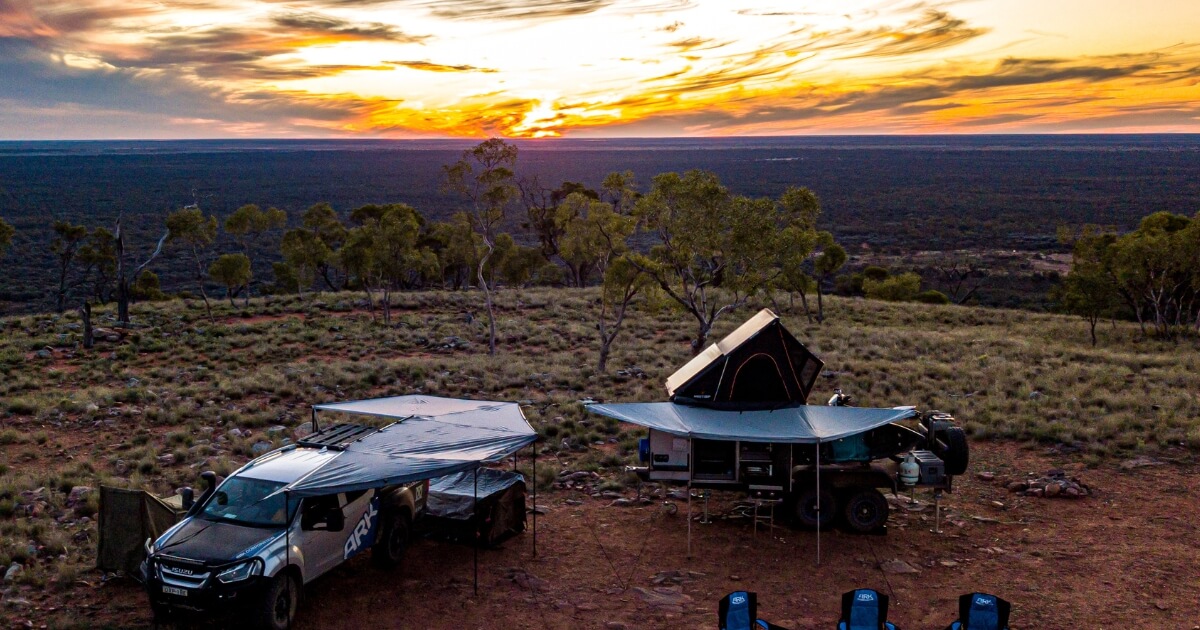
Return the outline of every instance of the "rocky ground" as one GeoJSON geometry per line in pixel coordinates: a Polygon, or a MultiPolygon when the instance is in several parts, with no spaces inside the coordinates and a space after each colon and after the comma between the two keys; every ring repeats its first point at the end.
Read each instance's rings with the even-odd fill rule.
{"type": "MultiPolygon", "coordinates": [[[[479,555],[478,593],[473,589],[472,552],[466,547],[426,540],[416,543],[405,566],[398,573],[380,573],[363,558],[346,564],[307,588],[296,628],[575,628],[589,629],[714,627],[717,601],[732,589],[758,592],[761,616],[791,629],[828,628],[836,620],[842,591],[869,586],[893,595],[891,619],[906,628],[941,628],[953,619],[957,594],[974,590],[989,591],[1013,602],[1013,629],[1120,628],[1195,628],[1200,621],[1196,507],[1200,481],[1192,464],[1144,458],[1090,467],[1044,448],[985,442],[976,445],[972,470],[945,499],[941,534],[934,533],[934,510],[926,495],[915,506],[896,496],[887,536],[856,536],[834,531],[821,534],[821,564],[816,564],[816,535],[760,522],[757,532],[735,495],[717,495],[710,504],[711,524],[693,524],[693,556],[687,554],[686,501],[644,485],[644,499],[634,491],[599,491],[602,480],[590,474],[562,474],[557,488],[538,497],[537,555],[533,556],[533,535],[526,533],[479,555]],[[1032,493],[1030,483],[1046,477],[1078,484],[1089,492],[1073,500],[1032,493]]],[[[91,572],[80,576],[80,587],[69,591],[7,585],[1,615],[17,627],[146,627],[151,623],[144,595],[136,583],[91,572]]],[[[692,503],[698,519],[702,504],[692,503]]]]}

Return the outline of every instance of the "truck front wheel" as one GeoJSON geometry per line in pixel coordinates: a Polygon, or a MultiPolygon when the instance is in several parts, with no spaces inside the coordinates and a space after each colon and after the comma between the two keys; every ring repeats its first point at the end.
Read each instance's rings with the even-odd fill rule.
{"type": "Polygon", "coordinates": [[[294,621],[299,595],[300,586],[295,576],[289,573],[284,573],[275,577],[271,582],[262,601],[260,602],[258,611],[259,627],[269,630],[288,630],[292,625],[294,621]]]}
{"type": "Polygon", "coordinates": [[[411,518],[406,510],[401,510],[387,517],[380,532],[380,537],[373,547],[371,557],[375,566],[382,568],[391,568],[397,566],[401,562],[410,542],[411,532],[411,518]]]}

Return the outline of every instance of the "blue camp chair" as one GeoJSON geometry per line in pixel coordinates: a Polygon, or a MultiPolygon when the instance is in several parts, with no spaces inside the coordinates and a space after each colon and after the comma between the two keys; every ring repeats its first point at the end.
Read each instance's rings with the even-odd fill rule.
{"type": "Polygon", "coordinates": [[[736,591],[728,594],[719,602],[719,630],[786,630],[781,627],[757,618],[757,604],[756,593],[743,591],[736,591]]]}
{"type": "Polygon", "coordinates": [[[842,616],[837,625],[838,630],[898,630],[896,626],[887,620],[889,597],[871,589],[859,589],[842,594],[842,616]]]}
{"type": "Polygon", "coordinates": [[[1011,605],[1006,601],[993,595],[984,593],[970,593],[959,596],[959,619],[950,624],[946,630],[1008,630],[1008,623],[1011,605]]]}

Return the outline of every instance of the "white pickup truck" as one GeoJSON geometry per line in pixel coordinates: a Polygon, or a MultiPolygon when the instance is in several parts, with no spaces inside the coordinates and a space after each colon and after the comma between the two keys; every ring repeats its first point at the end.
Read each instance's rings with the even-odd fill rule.
{"type": "Polygon", "coordinates": [[[215,474],[204,473],[209,486],[182,521],[154,541],[147,540],[147,557],[140,570],[157,620],[168,620],[180,610],[221,614],[248,613],[256,626],[276,630],[289,628],[294,618],[301,587],[369,547],[372,561],[384,567],[398,565],[409,543],[413,521],[425,512],[428,480],[367,490],[300,499],[279,491],[314,471],[338,455],[339,446],[376,430],[366,426],[340,425],[312,434],[297,444],[280,448],[251,461],[217,485],[215,474]]]}

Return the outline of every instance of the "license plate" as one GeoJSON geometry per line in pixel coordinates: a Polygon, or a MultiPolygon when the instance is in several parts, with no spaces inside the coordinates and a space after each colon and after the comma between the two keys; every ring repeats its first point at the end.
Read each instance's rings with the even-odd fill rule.
{"type": "Polygon", "coordinates": [[[168,586],[163,586],[162,588],[163,592],[167,594],[186,597],[188,595],[188,591],[185,589],[168,586]]]}

